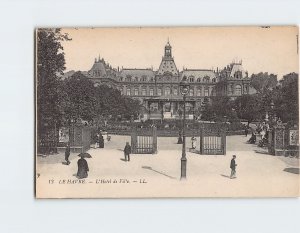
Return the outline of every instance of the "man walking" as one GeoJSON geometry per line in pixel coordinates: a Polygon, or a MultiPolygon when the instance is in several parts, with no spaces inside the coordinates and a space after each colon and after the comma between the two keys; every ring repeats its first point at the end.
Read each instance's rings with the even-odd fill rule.
{"type": "Polygon", "coordinates": [[[66,165],[69,165],[70,163],[69,159],[70,153],[70,143],[67,143],[66,149],[65,152],[65,157],[66,165]]]}
{"type": "Polygon", "coordinates": [[[236,155],[233,155],[233,157],[230,164],[231,172],[230,179],[236,178],[236,167],[237,165],[235,161],[236,155]]]}
{"type": "Polygon", "coordinates": [[[125,161],[130,161],[131,145],[130,147],[129,142],[126,142],[125,148],[124,149],[125,161]]]}

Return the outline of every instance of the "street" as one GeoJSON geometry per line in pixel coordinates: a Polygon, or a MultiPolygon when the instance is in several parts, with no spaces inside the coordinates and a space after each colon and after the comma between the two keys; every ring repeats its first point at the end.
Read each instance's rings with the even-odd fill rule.
{"type": "MultiPolygon", "coordinates": [[[[247,138],[243,136],[227,136],[227,155],[201,155],[187,152],[187,180],[180,180],[180,169],[181,145],[176,144],[177,138],[172,137],[158,138],[158,154],[152,155],[131,155],[131,162],[124,162],[123,149],[126,141],[130,141],[130,137],[113,135],[111,141],[105,143],[105,149],[95,149],[91,148],[88,152],[93,156],[87,160],[89,167],[89,177],[83,181],[79,181],[76,177],[78,154],[72,153],[70,157],[71,164],[67,166],[62,164],[64,160],[64,153],[60,154],[37,158],[37,185],[37,196],[50,197],[128,197],[132,198],[137,197],[251,197],[284,196],[297,196],[299,191],[299,161],[295,158],[285,158],[269,155],[255,145],[246,144],[247,138]],[[229,165],[233,154],[237,155],[237,179],[229,179],[230,171],[229,165]]],[[[190,138],[187,138],[187,147],[190,147],[190,138]]]]}

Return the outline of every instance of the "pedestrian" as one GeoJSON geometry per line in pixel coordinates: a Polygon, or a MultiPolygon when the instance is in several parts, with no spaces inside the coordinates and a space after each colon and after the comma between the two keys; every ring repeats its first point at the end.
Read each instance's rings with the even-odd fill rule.
{"type": "Polygon", "coordinates": [[[235,161],[236,155],[233,155],[233,159],[232,157],[230,165],[231,171],[230,179],[236,178],[236,167],[237,165],[235,161]]]}
{"type": "Polygon", "coordinates": [[[95,134],[94,139],[94,141],[95,145],[94,143],[94,149],[96,149],[99,144],[99,134],[95,134]]]}
{"type": "Polygon", "coordinates": [[[104,139],[102,134],[100,132],[99,139],[99,148],[104,148],[104,139]]]}
{"type": "Polygon", "coordinates": [[[77,165],[78,163],[78,168],[77,177],[80,179],[86,178],[88,177],[88,173],[89,169],[88,164],[83,155],[82,155],[80,159],[78,160],[77,165]]]}
{"type": "Polygon", "coordinates": [[[246,126],[245,131],[245,135],[247,138],[248,132],[248,128],[246,126]]]}
{"type": "Polygon", "coordinates": [[[192,145],[192,149],[195,149],[196,148],[195,144],[196,140],[196,137],[193,136],[191,139],[192,145]]]}
{"type": "Polygon", "coordinates": [[[182,144],[183,143],[181,131],[179,131],[178,141],[177,144],[182,144]]]}
{"type": "Polygon", "coordinates": [[[66,148],[65,153],[65,157],[66,165],[69,165],[70,163],[69,159],[70,153],[70,145],[68,142],[66,148]]]}
{"type": "Polygon", "coordinates": [[[129,142],[126,142],[125,148],[124,149],[125,161],[130,161],[131,147],[129,144],[129,142]]]}

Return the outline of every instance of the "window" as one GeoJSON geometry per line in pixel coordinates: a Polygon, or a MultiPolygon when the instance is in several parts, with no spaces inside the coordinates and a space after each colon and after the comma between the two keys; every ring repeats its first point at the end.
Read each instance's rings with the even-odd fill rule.
{"type": "Polygon", "coordinates": [[[204,91],[204,96],[209,96],[209,89],[207,87],[204,91]]]}
{"type": "Polygon", "coordinates": [[[145,96],[146,94],[146,89],[144,87],[142,90],[142,95],[145,96]]]}
{"type": "Polygon", "coordinates": [[[197,81],[199,84],[201,82],[201,78],[198,78],[197,81]]]}
{"type": "Polygon", "coordinates": [[[149,94],[151,96],[155,95],[154,94],[154,90],[152,89],[150,89],[149,94]]]}
{"type": "Polygon", "coordinates": [[[150,82],[154,82],[154,78],[152,76],[150,79],[150,82]]]}
{"type": "Polygon", "coordinates": [[[204,76],[204,82],[210,82],[210,77],[206,76],[205,78],[204,76]]]}
{"type": "Polygon", "coordinates": [[[216,82],[216,78],[213,78],[212,81],[214,84],[216,82]]]}
{"type": "Polygon", "coordinates": [[[241,85],[236,85],[235,88],[235,94],[237,95],[241,95],[242,93],[241,85]]]}
{"type": "Polygon", "coordinates": [[[178,89],[176,87],[173,91],[174,96],[175,95],[178,95],[178,89]]]}
{"type": "Polygon", "coordinates": [[[139,80],[139,78],[137,77],[135,77],[135,81],[138,82],[139,80]]]}
{"type": "Polygon", "coordinates": [[[134,95],[137,95],[135,96],[139,95],[139,90],[136,88],[134,91],[134,95]]]}
{"type": "Polygon", "coordinates": [[[171,88],[167,87],[165,89],[165,95],[170,95],[170,89],[171,88]]]}
{"type": "Polygon", "coordinates": [[[194,82],[194,77],[192,76],[189,77],[189,82],[194,82]]]}
{"type": "Polygon", "coordinates": [[[162,95],[162,91],[159,87],[157,90],[157,95],[160,96],[162,95]]]}
{"type": "Polygon", "coordinates": [[[132,91],[128,88],[127,87],[126,94],[126,95],[130,96],[131,92],[132,91]]]}
{"type": "Polygon", "coordinates": [[[123,77],[120,77],[120,81],[122,82],[123,81],[123,77]]]}
{"type": "Polygon", "coordinates": [[[195,90],[191,89],[189,91],[189,96],[194,96],[194,91],[195,90]]]}
{"type": "Polygon", "coordinates": [[[247,95],[248,93],[248,86],[246,84],[244,87],[244,91],[247,95]]]}
{"type": "Polygon", "coordinates": [[[127,82],[131,82],[131,76],[127,76],[126,79],[127,82]]]}
{"type": "Polygon", "coordinates": [[[197,89],[197,96],[201,96],[201,89],[197,89]]]}

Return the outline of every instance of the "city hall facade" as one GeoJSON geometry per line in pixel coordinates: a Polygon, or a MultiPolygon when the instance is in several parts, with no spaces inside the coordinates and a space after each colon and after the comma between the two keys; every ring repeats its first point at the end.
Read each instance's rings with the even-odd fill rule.
{"type": "Polygon", "coordinates": [[[179,72],[172,55],[172,47],[168,41],[164,49],[164,53],[158,70],[148,69],[139,69],[113,68],[102,58],[95,59],[94,63],[89,71],[82,72],[87,78],[91,80],[97,85],[106,85],[110,87],[118,89],[122,94],[141,101],[143,108],[141,112],[141,120],[154,119],[181,119],[183,110],[183,98],[180,91],[180,82],[185,76],[189,82],[190,88],[186,101],[187,119],[193,119],[196,110],[200,108],[205,98],[210,100],[212,96],[220,95],[224,96],[228,96],[233,99],[244,94],[252,94],[253,90],[250,86],[250,79],[247,72],[242,68],[242,62],[233,62],[222,69],[213,70],[211,69],[184,69],[179,72]]]}

